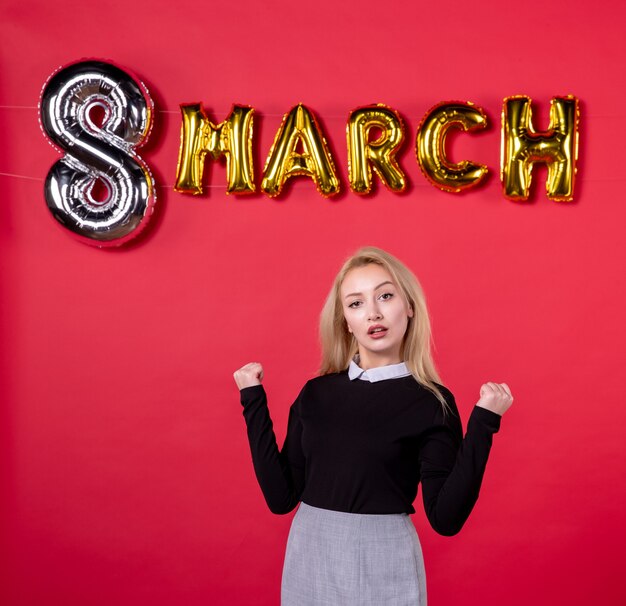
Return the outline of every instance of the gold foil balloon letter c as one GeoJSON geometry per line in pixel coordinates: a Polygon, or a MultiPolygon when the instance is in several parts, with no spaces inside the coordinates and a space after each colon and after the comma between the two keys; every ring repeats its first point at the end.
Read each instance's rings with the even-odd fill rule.
{"type": "Polygon", "coordinates": [[[488,170],[486,166],[465,161],[456,164],[451,162],[446,155],[446,137],[450,128],[460,128],[465,131],[471,132],[485,128],[487,124],[487,118],[482,109],[468,102],[446,102],[433,107],[425,116],[418,129],[416,141],[416,150],[418,162],[423,173],[432,184],[444,191],[457,193],[475,186],[479,184],[487,174],[488,170]]]}
{"type": "Polygon", "coordinates": [[[267,159],[261,189],[271,197],[279,195],[286,180],[290,177],[298,175],[307,176],[313,179],[319,192],[325,196],[335,195],[339,190],[339,181],[336,175],[332,158],[320,129],[312,113],[302,105],[296,105],[284,118],[273,144],[267,159]],[[295,151],[301,143],[302,152],[295,151]]]}
{"type": "Polygon", "coordinates": [[[539,132],[534,131],[532,121],[531,98],[524,96],[515,96],[504,99],[502,119],[501,175],[505,197],[515,200],[527,200],[532,179],[532,170],[535,162],[547,163],[548,173],[546,188],[548,198],[559,201],[569,201],[573,199],[574,183],[578,145],[578,128],[579,116],[578,101],[574,96],[556,97],[551,100],[549,131],[539,132]]]}
{"type": "Polygon", "coordinates": [[[200,104],[181,105],[182,119],[181,142],[175,190],[183,193],[202,194],[202,179],[206,154],[210,153],[215,160],[224,154],[227,164],[227,193],[254,193],[252,149],[253,108],[249,107],[234,105],[227,119],[216,126],[207,117],[200,104]]]}
{"type": "Polygon", "coordinates": [[[351,189],[357,194],[366,194],[370,192],[372,185],[372,167],[388,189],[395,192],[403,191],[406,186],[405,176],[398,165],[395,156],[404,139],[403,123],[398,113],[382,104],[355,109],[350,114],[347,127],[347,136],[349,167],[349,180],[351,189]],[[381,135],[373,141],[368,140],[372,128],[381,129],[381,135]]]}

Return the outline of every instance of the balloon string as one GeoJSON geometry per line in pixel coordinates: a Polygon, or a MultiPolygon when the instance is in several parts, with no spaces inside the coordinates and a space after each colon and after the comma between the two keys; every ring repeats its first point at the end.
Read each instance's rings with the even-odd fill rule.
{"type": "MultiPolygon", "coordinates": [[[[326,115],[318,114],[316,110],[313,110],[316,116],[320,116],[324,118],[347,120],[348,112],[344,115],[326,115]]],[[[270,114],[262,112],[257,111],[256,114],[264,118],[266,117],[269,118],[283,118],[288,112],[281,114],[270,114]]],[[[181,110],[164,110],[158,109],[156,113],[170,114],[174,114],[179,115],[181,110]]],[[[214,109],[211,113],[217,113],[214,109]]]]}
{"type": "MultiPolygon", "coordinates": [[[[42,182],[45,180],[42,178],[25,175],[16,174],[12,173],[0,172],[0,176],[10,177],[13,178],[27,180],[42,182]]],[[[203,187],[203,191],[205,189],[226,189],[227,185],[208,185],[203,187]]],[[[160,184],[156,184],[156,187],[164,189],[174,189],[174,185],[160,184]]]]}
{"type": "MultiPolygon", "coordinates": [[[[618,118],[618,115],[606,114],[585,114],[585,119],[613,119],[618,118]]],[[[2,105],[1,105],[0,104],[0,109],[39,110],[37,106],[2,105]]],[[[324,118],[339,119],[347,119],[348,112],[343,115],[328,115],[321,113],[318,114],[318,110],[313,110],[315,114],[324,118]]],[[[180,109],[176,110],[162,109],[156,109],[156,113],[169,114],[180,114],[180,109]]],[[[282,118],[288,111],[282,114],[269,114],[261,112],[256,112],[263,117],[278,117],[282,118]]]]}
{"type": "MultiPolygon", "coordinates": [[[[31,110],[37,110],[40,109],[36,106],[28,106],[6,105],[0,105],[0,109],[8,109],[31,110]]],[[[155,109],[156,113],[167,114],[171,114],[180,115],[180,109],[176,110],[162,109],[155,109]]],[[[270,114],[259,112],[256,113],[263,117],[277,117],[282,118],[287,112],[284,114],[270,114]]],[[[347,119],[347,114],[340,116],[337,115],[333,116],[323,116],[325,117],[335,119],[347,119]]]]}
{"type": "Polygon", "coordinates": [[[45,180],[42,178],[34,177],[23,175],[14,174],[10,173],[0,172],[0,176],[12,177],[15,178],[42,182],[45,180]]]}
{"type": "MultiPolygon", "coordinates": [[[[622,182],[626,181],[626,178],[590,178],[584,179],[578,178],[577,182],[593,183],[600,182],[622,182]]],[[[10,173],[0,172],[0,176],[9,177],[19,179],[43,182],[43,178],[29,176],[10,173]]],[[[227,185],[203,185],[203,190],[208,189],[226,189],[227,185]]],[[[174,186],[166,184],[156,184],[157,188],[174,190],[174,186]]],[[[413,187],[425,187],[427,186],[432,187],[427,183],[414,183],[413,187]]]]}
{"type": "Polygon", "coordinates": [[[24,106],[4,105],[0,105],[0,109],[23,109],[34,110],[39,109],[35,106],[24,106]]]}

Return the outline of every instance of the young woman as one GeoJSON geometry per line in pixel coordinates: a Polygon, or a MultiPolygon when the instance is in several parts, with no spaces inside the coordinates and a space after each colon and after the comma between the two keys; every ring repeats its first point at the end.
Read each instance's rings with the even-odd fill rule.
{"type": "Polygon", "coordinates": [[[321,314],[320,325],[322,360],[319,376],[308,381],[290,408],[286,440],[281,451],[277,445],[262,383],[263,369],[260,363],[250,362],[234,373],[240,396],[256,475],[271,512],[285,514],[300,504],[292,523],[287,544],[281,590],[281,606],[404,606],[426,605],[426,583],[421,548],[410,517],[420,481],[426,514],[432,527],[440,534],[453,535],[461,529],[477,499],[493,436],[499,429],[501,417],[513,401],[508,385],[489,382],[480,387],[480,397],[471,414],[465,439],[453,395],[441,383],[430,355],[430,324],[423,292],[415,276],[399,260],[381,249],[365,246],[346,261],[336,277],[321,314]]]}

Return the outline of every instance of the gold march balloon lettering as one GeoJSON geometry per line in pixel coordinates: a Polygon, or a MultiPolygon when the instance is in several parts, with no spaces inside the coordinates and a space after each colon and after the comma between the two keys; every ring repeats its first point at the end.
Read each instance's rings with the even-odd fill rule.
{"type": "MultiPolygon", "coordinates": [[[[533,125],[531,99],[525,96],[508,97],[503,100],[500,171],[504,195],[511,200],[528,200],[533,168],[537,164],[547,164],[546,196],[551,200],[569,201],[573,200],[578,147],[579,105],[576,96],[569,96],[551,98],[550,122],[547,131],[536,131],[533,125]]],[[[182,120],[181,140],[175,190],[187,194],[202,194],[204,167],[208,156],[215,160],[225,157],[227,170],[227,194],[243,194],[256,192],[252,155],[254,108],[235,104],[226,119],[218,124],[211,122],[200,103],[181,105],[182,120]]],[[[327,197],[340,192],[340,181],[323,132],[312,111],[300,103],[285,114],[267,157],[259,189],[270,197],[278,196],[289,177],[304,176],[313,180],[320,194],[327,197]]],[[[349,114],[347,123],[348,175],[349,187],[356,194],[369,194],[375,174],[390,191],[401,192],[406,188],[406,178],[395,157],[405,138],[404,124],[398,112],[382,104],[356,108],[349,114]]],[[[437,188],[454,194],[480,185],[488,172],[487,166],[467,160],[453,163],[447,153],[446,139],[449,132],[455,129],[471,133],[487,128],[487,118],[483,109],[470,102],[441,102],[426,113],[417,130],[415,141],[416,159],[425,177],[437,188]]]]}

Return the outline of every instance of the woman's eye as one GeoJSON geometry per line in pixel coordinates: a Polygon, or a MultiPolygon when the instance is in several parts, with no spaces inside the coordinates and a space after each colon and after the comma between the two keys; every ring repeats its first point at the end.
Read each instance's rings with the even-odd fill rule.
{"type": "Polygon", "coordinates": [[[385,293],[380,297],[388,297],[384,300],[388,300],[394,296],[394,294],[392,293],[385,293]]]}
{"type": "Polygon", "coordinates": [[[352,308],[357,306],[357,304],[361,302],[358,301],[356,301],[352,302],[352,303],[348,305],[348,307],[352,307],[352,308]]]}

